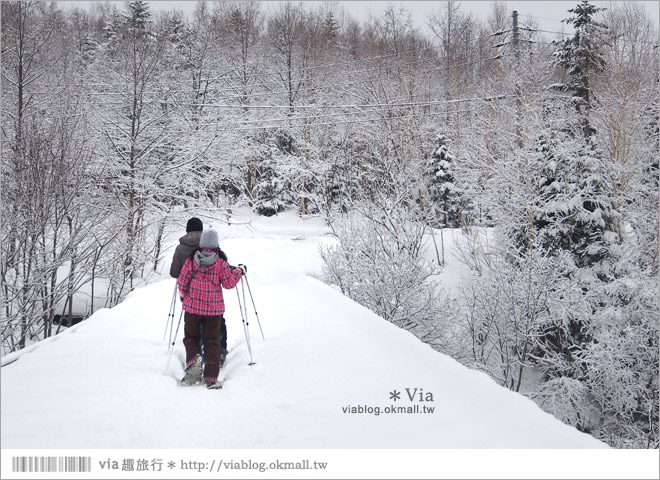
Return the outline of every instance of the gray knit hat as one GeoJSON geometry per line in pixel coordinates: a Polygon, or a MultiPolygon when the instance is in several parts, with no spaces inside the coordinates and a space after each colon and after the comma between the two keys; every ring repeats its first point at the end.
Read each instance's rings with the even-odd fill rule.
{"type": "Polygon", "coordinates": [[[218,234],[216,230],[212,229],[207,229],[202,233],[199,245],[201,248],[214,249],[219,248],[219,243],[218,234]]]}

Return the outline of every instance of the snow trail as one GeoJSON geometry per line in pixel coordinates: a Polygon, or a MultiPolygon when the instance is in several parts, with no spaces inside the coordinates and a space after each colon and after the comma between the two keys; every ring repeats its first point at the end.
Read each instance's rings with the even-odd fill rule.
{"type": "MultiPolygon", "coordinates": [[[[181,325],[168,370],[168,340],[163,340],[175,280],[165,277],[137,290],[116,308],[100,310],[82,323],[24,353],[6,356],[2,370],[2,448],[239,448],[606,448],[605,444],[558,421],[524,397],[501,387],[483,373],[470,370],[387,322],[316,278],[322,269],[317,246],[329,238],[321,220],[301,220],[289,213],[273,218],[260,218],[248,225],[221,226],[221,246],[228,255],[230,264],[246,263],[252,293],[264,333],[262,338],[246,288],[248,323],[255,365],[251,366],[235,290],[225,291],[229,354],[219,377],[225,381],[224,389],[212,392],[202,387],[179,387],[184,358],[181,325]]],[[[170,258],[166,258],[162,268],[167,273],[170,258]]],[[[174,320],[179,320],[179,301],[174,320]]]]}

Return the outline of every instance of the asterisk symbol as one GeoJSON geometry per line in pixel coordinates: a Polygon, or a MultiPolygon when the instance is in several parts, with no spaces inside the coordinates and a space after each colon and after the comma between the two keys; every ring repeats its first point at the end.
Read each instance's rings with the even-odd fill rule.
{"type": "Polygon", "coordinates": [[[168,468],[172,469],[175,468],[176,465],[175,462],[171,461],[168,464],[168,468]]]}
{"type": "Polygon", "coordinates": [[[390,392],[390,399],[396,401],[400,399],[400,392],[397,391],[397,390],[393,390],[395,391],[390,392]]]}

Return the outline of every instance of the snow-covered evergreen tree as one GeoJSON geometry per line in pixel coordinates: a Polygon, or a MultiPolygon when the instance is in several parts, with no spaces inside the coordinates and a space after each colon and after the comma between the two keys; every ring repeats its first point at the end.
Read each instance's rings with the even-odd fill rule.
{"type": "Polygon", "coordinates": [[[552,86],[572,95],[572,102],[576,109],[582,116],[581,120],[584,136],[588,138],[594,133],[589,121],[588,112],[592,104],[592,96],[591,79],[593,74],[603,70],[606,63],[602,55],[600,45],[604,40],[605,25],[595,22],[594,15],[603,9],[590,4],[587,0],[583,0],[578,6],[568,12],[575,14],[563,21],[573,26],[574,31],[573,35],[558,43],[559,48],[555,53],[555,65],[565,70],[568,75],[568,82],[552,86]]]}
{"type": "Polygon", "coordinates": [[[295,161],[295,156],[293,148],[293,140],[289,134],[282,130],[276,130],[262,135],[258,142],[259,146],[258,157],[256,163],[256,182],[253,193],[255,209],[260,215],[271,216],[283,211],[290,204],[292,199],[287,181],[287,176],[283,175],[295,161]]]}
{"type": "Polygon", "coordinates": [[[617,229],[619,214],[613,204],[613,186],[605,168],[605,163],[593,140],[584,137],[582,128],[576,126],[577,132],[555,131],[550,138],[540,138],[538,147],[540,176],[533,207],[532,237],[542,250],[552,255],[567,256],[573,261],[573,269],[567,272],[586,305],[583,310],[567,309],[562,316],[545,324],[535,342],[535,358],[538,366],[545,376],[536,397],[539,404],[567,422],[585,431],[593,431],[599,423],[588,384],[589,368],[584,364],[585,351],[600,342],[596,317],[603,306],[602,291],[615,276],[613,264],[616,260],[620,240],[617,229]]]}
{"type": "Polygon", "coordinates": [[[284,189],[283,182],[277,177],[277,152],[268,149],[264,156],[259,162],[260,178],[255,187],[255,211],[261,215],[268,216],[272,216],[285,210],[285,205],[282,199],[284,189]]]}
{"type": "MultiPolygon", "coordinates": [[[[604,171],[600,155],[591,144],[581,144],[580,139],[575,139],[560,133],[558,138],[541,140],[540,150],[542,165],[538,194],[535,200],[536,213],[534,221],[535,235],[540,238],[545,249],[552,252],[560,250],[570,252],[579,268],[592,267],[606,259],[608,255],[608,245],[618,241],[615,224],[618,214],[615,210],[610,197],[611,186],[604,171]]],[[[598,273],[608,275],[605,271],[598,273]]]]}
{"type": "MultiPolygon", "coordinates": [[[[552,85],[572,94],[572,101],[576,108],[574,114],[565,118],[561,130],[554,129],[540,139],[538,148],[541,174],[535,203],[537,212],[534,221],[534,227],[545,247],[551,251],[559,249],[571,252],[578,268],[591,267],[608,257],[608,245],[620,241],[616,224],[619,216],[612,201],[613,184],[607,174],[604,156],[594,136],[596,132],[589,118],[593,99],[590,83],[592,76],[605,68],[605,62],[599,50],[599,34],[606,28],[592,18],[600,9],[584,0],[574,9],[568,11],[575,15],[564,20],[574,26],[574,35],[562,42],[555,54],[556,58],[555,65],[565,70],[569,80],[562,85],[552,85]]],[[[597,274],[607,276],[606,272],[602,271],[597,274]]],[[[552,125],[552,118],[547,123],[552,125]]]]}
{"type": "Polygon", "coordinates": [[[128,11],[122,15],[125,24],[128,28],[128,33],[137,36],[152,36],[154,32],[150,32],[147,27],[152,21],[152,15],[149,10],[149,3],[141,0],[135,0],[128,3],[128,11]]]}
{"type": "Polygon", "coordinates": [[[444,135],[440,135],[436,141],[434,149],[428,161],[426,169],[427,180],[429,184],[429,193],[434,209],[435,226],[446,226],[452,228],[460,227],[461,204],[460,191],[457,185],[454,173],[456,166],[456,160],[449,147],[449,139],[444,135]]]}

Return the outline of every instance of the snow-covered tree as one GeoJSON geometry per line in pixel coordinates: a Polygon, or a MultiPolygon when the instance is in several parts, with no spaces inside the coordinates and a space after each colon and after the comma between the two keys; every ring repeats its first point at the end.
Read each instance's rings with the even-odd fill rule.
{"type": "Polygon", "coordinates": [[[292,200],[286,172],[295,161],[295,150],[290,150],[293,146],[293,142],[289,134],[281,129],[271,132],[263,132],[257,142],[256,176],[253,194],[255,209],[260,215],[271,216],[283,211],[292,200]]]}
{"type": "Polygon", "coordinates": [[[591,335],[597,340],[584,345],[579,354],[584,373],[582,380],[588,388],[590,399],[597,405],[600,416],[599,424],[593,431],[594,435],[620,448],[659,448],[659,375],[658,370],[660,361],[658,315],[660,308],[660,297],[657,277],[639,263],[628,260],[636,254],[630,250],[625,259],[616,264],[618,278],[606,284],[596,299],[602,307],[597,311],[590,328],[591,335]]]}
{"type": "Polygon", "coordinates": [[[601,47],[604,40],[604,25],[595,21],[594,15],[603,9],[590,4],[587,0],[583,0],[575,8],[568,11],[574,15],[562,21],[573,26],[574,31],[573,35],[558,43],[558,49],[555,53],[555,65],[565,70],[568,75],[568,82],[552,86],[572,95],[571,101],[576,109],[581,115],[583,135],[588,139],[594,132],[589,121],[589,110],[592,106],[592,76],[605,68],[605,61],[601,52],[601,47]]]}
{"type": "MultiPolygon", "coordinates": [[[[600,153],[590,144],[585,145],[567,135],[559,133],[559,138],[542,140],[540,150],[542,166],[538,193],[535,200],[536,212],[534,223],[535,233],[541,240],[546,250],[553,252],[560,250],[570,252],[579,268],[595,266],[607,259],[610,245],[619,241],[616,226],[618,214],[613,207],[611,197],[612,188],[608,181],[600,153]]],[[[602,271],[597,274],[607,276],[607,272],[602,271]]]]}
{"type": "Polygon", "coordinates": [[[128,3],[124,13],[114,15],[112,21],[106,28],[106,41],[103,47],[103,55],[99,56],[94,66],[94,75],[98,82],[98,92],[113,96],[112,107],[97,110],[104,141],[102,155],[106,164],[107,175],[105,186],[112,197],[117,199],[116,210],[118,225],[123,225],[124,231],[120,244],[113,245],[120,260],[112,262],[113,270],[110,286],[110,303],[120,299],[133,288],[135,280],[141,276],[146,265],[150,258],[153,246],[148,244],[146,234],[154,219],[149,206],[157,197],[154,186],[163,169],[162,154],[168,150],[168,125],[163,120],[168,113],[161,108],[161,102],[153,93],[158,90],[159,70],[167,37],[156,31],[146,2],[137,1],[128,3]]]}
{"type": "Polygon", "coordinates": [[[77,44],[70,43],[71,27],[56,5],[20,2],[7,2],[2,4],[3,31],[7,32],[7,43],[3,44],[2,59],[2,258],[0,269],[2,280],[2,349],[7,351],[25,347],[28,341],[42,339],[51,335],[55,309],[68,303],[69,313],[74,292],[89,280],[85,271],[91,256],[87,243],[94,220],[86,200],[94,191],[94,168],[91,164],[89,152],[92,144],[85,103],[80,99],[77,85],[84,69],[80,66],[81,54],[77,44]]]}
{"type": "Polygon", "coordinates": [[[264,16],[260,2],[252,1],[241,1],[239,2],[220,2],[215,4],[217,16],[216,22],[223,33],[218,39],[222,46],[224,51],[222,56],[223,68],[227,70],[230,78],[228,82],[230,86],[229,91],[246,112],[254,101],[253,93],[259,93],[259,87],[262,83],[262,73],[258,67],[259,63],[257,58],[263,35],[262,25],[264,20],[264,16]]]}
{"type": "Polygon", "coordinates": [[[346,295],[399,327],[410,331],[427,343],[437,346],[443,344],[447,333],[441,320],[448,323],[453,315],[451,304],[445,292],[430,278],[436,271],[436,267],[425,256],[424,238],[427,228],[423,222],[412,222],[402,204],[379,204],[364,205],[361,213],[352,214],[343,219],[335,220],[331,225],[338,241],[337,245],[321,249],[321,255],[325,262],[323,270],[328,283],[335,285],[346,295]]]}
{"type": "Polygon", "coordinates": [[[534,393],[536,388],[535,380],[540,366],[539,359],[554,367],[562,360],[538,341],[552,331],[566,332],[571,319],[570,312],[584,313],[586,305],[570,275],[574,269],[570,256],[566,254],[551,255],[537,244],[531,245],[523,252],[511,250],[507,256],[495,256],[486,265],[479,276],[466,277],[461,285],[463,309],[471,341],[472,365],[487,372],[501,384],[515,391],[534,393]],[[526,374],[533,380],[527,381],[526,374]]]}
{"type": "Polygon", "coordinates": [[[444,135],[440,135],[436,141],[435,147],[428,161],[426,169],[427,180],[429,184],[429,193],[434,209],[434,216],[438,224],[454,228],[460,227],[461,221],[461,202],[460,193],[454,173],[456,166],[456,160],[449,148],[449,139],[444,135]]]}

